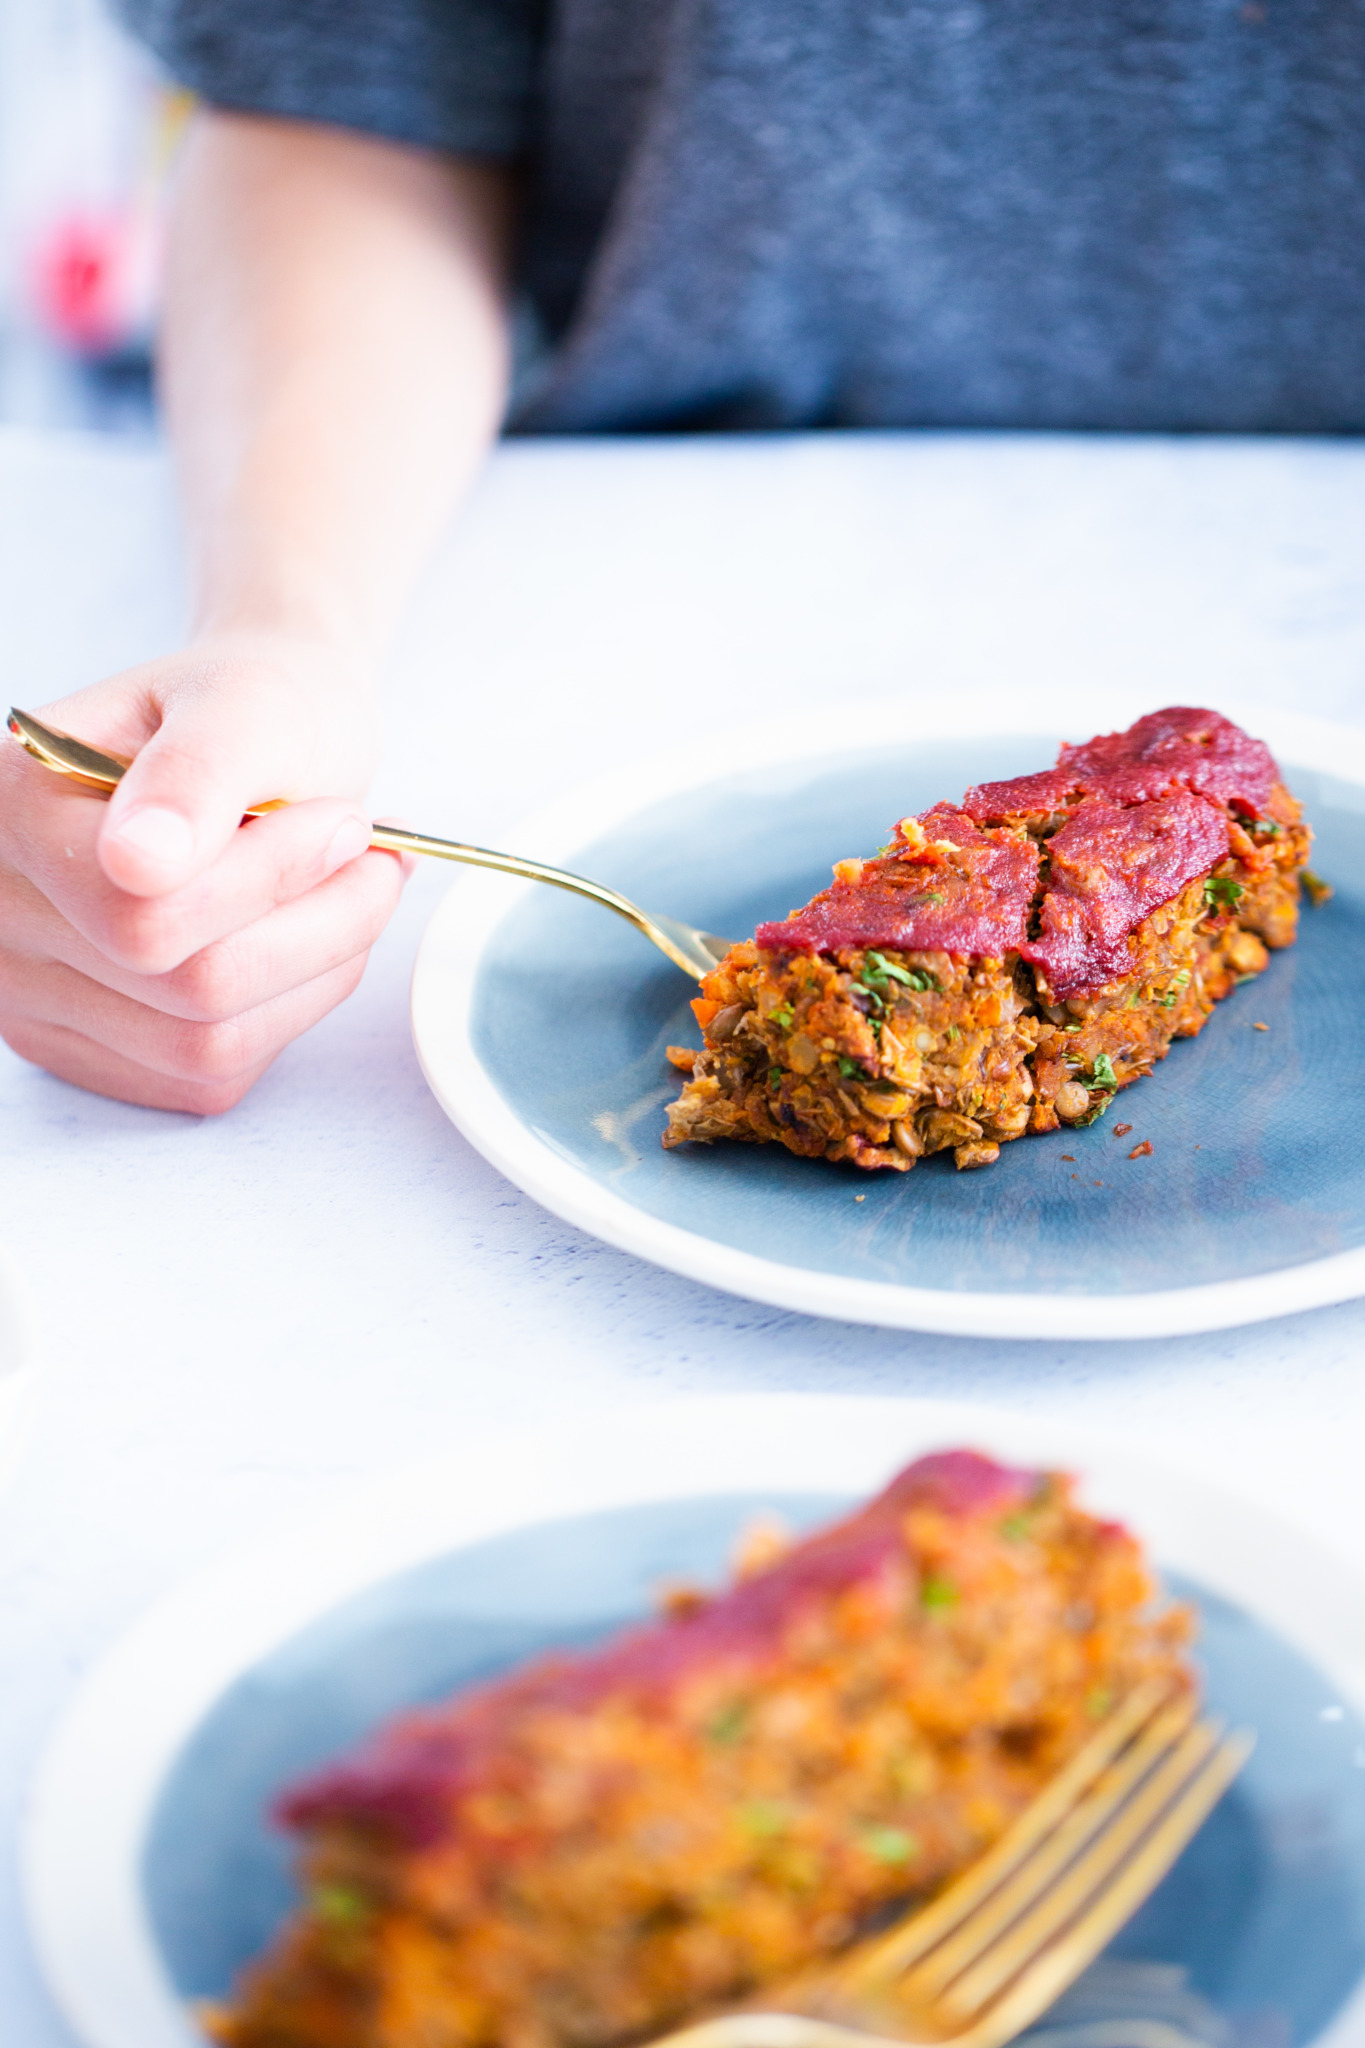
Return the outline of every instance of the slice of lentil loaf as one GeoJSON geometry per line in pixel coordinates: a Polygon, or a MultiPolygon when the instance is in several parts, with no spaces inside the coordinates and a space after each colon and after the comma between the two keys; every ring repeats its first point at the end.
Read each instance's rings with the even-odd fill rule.
{"type": "Polygon", "coordinates": [[[1296,937],[1299,885],[1312,837],[1267,748],[1215,712],[1177,707],[1143,717],[1126,732],[1063,748],[1055,769],[969,790],[960,806],[944,804],[897,824],[891,843],[875,860],[839,862],[832,888],[726,955],[693,1005],[705,1039],[701,1052],[671,1047],[669,1056],[691,1076],[670,1111],[664,1146],[729,1139],[780,1143],[799,1155],[905,1171],[922,1155],[951,1149],[960,1169],[994,1163],[1003,1141],[1100,1115],[1118,1090],[1150,1071],[1176,1038],[1197,1035],[1217,1001],[1296,937]]]}
{"type": "Polygon", "coordinates": [[[845,1944],[878,1909],[944,1881],[991,1842],[1128,1690],[1152,1677],[1188,1691],[1188,1611],[1161,1607],[1133,1537],[1081,1511],[1064,1476],[1010,1469],[961,1450],[920,1459],[858,1513],[765,1560],[716,1597],[675,1598],[666,1616],[588,1652],[551,1658],[388,1725],[358,1753],[287,1796],[281,1815],[302,1836],[306,1902],[210,2028],[229,2048],[601,2048],[650,2037],[686,2016],[779,1980],[845,1944]]]}

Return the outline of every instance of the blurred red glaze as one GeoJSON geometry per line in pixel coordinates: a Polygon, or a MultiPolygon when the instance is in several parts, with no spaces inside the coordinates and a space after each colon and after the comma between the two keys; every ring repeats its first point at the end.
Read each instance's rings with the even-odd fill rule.
{"type": "Polygon", "coordinates": [[[1038,1473],[1007,1468],[976,1452],[960,1450],[926,1456],[902,1471],[881,1494],[853,1515],[806,1538],[773,1565],[686,1613],[634,1629],[585,1654],[547,1657],[439,1707],[406,1715],[379,1732],[357,1755],[309,1779],[279,1803],[275,1816],[293,1830],[337,1824],[372,1828],[420,1848],[441,1839],[451,1828],[453,1802],[494,1772],[519,1714],[544,1708],[584,1712],[611,1695],[662,1701],[698,1672],[732,1671],[738,1679],[752,1675],[780,1654],[789,1631],[809,1613],[856,1584],[866,1584],[909,1562],[902,1520],[910,1508],[929,1507],[952,1516],[998,1515],[1030,1499],[1038,1483],[1038,1473]]]}

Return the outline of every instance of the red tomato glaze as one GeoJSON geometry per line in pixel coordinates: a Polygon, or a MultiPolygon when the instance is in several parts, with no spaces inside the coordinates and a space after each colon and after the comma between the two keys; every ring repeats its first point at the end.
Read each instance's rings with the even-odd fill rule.
{"type": "Polygon", "coordinates": [[[1230,837],[1225,813],[1202,797],[1179,789],[1156,800],[1125,806],[1097,798],[1085,798],[1065,825],[1047,842],[1050,870],[1042,902],[1038,937],[1020,947],[1021,954],[1043,972],[1054,996],[1060,999],[1099,986],[1129,970],[1131,951],[1128,938],[1140,922],[1226,855],[1230,837]]]}
{"type": "Polygon", "coordinates": [[[1038,844],[1017,834],[984,832],[958,808],[941,804],[918,819],[925,841],[922,847],[900,838],[887,856],[863,863],[859,880],[838,880],[785,922],[761,925],[755,935],[758,946],[771,952],[828,952],[871,945],[906,950],[941,950],[969,955],[999,957],[1024,943],[1040,859],[1038,844]]]}
{"type": "Polygon", "coordinates": [[[1056,768],[968,790],[962,806],[978,822],[987,823],[1021,815],[1053,812],[1087,794],[1125,805],[1139,804],[1178,789],[1186,789],[1255,817],[1263,813],[1279,775],[1269,748],[1214,711],[1185,707],[1170,707],[1142,718],[1125,732],[1101,736],[1079,746],[1063,745],[1056,768]]]}
{"type": "Polygon", "coordinates": [[[1262,814],[1280,775],[1267,746],[1213,711],[1173,706],[1140,719],[1126,732],[1099,737],[1084,745],[1062,747],[1058,767],[1071,774],[1085,791],[1126,805],[1142,803],[1180,787],[1255,817],[1262,814]]]}
{"type": "Polygon", "coordinates": [[[963,810],[979,823],[989,824],[1053,813],[1076,801],[1082,793],[1073,774],[1058,767],[1007,780],[976,786],[968,790],[963,800],[963,810]]]}
{"type": "Polygon", "coordinates": [[[888,855],[863,864],[859,877],[839,880],[786,922],[762,925],[756,936],[760,949],[782,952],[878,947],[997,957],[1014,950],[1042,971],[1057,998],[1098,988],[1128,969],[1127,939],[1139,923],[1229,851],[1227,809],[1251,817],[1264,815],[1280,775],[1268,748],[1215,711],[1172,706],[1138,720],[1129,730],[1063,748],[1055,768],[970,789],[961,808],[943,804],[902,825],[888,855]],[[1039,874],[1039,842],[1025,834],[1058,819],[1062,828],[1041,843],[1048,857],[1035,936],[1027,936],[1039,874]]]}

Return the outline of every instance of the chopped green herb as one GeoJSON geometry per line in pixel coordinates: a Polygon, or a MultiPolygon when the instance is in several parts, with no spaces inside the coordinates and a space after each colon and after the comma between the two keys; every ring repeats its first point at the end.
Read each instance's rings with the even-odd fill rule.
{"type": "Polygon", "coordinates": [[[883,953],[869,949],[861,973],[861,986],[870,993],[882,994],[891,980],[918,992],[939,991],[940,985],[936,977],[924,970],[909,969],[887,959],[883,953]]]}
{"type": "Polygon", "coordinates": [[[956,1587],[946,1578],[931,1574],[923,1580],[920,1590],[921,1605],[928,1611],[946,1611],[956,1605],[959,1596],[956,1587]]]}
{"type": "Polygon", "coordinates": [[[780,1066],[774,1066],[769,1069],[768,1076],[768,1084],[771,1089],[780,1087],[783,1076],[783,1071],[780,1066]]]}
{"type": "Polygon", "coordinates": [[[859,1062],[845,1055],[838,1055],[838,1061],[839,1071],[842,1078],[848,1079],[852,1078],[863,1079],[867,1078],[859,1062]]]}
{"type": "Polygon", "coordinates": [[[789,1810],[779,1802],[770,1800],[755,1800],[738,1807],[736,1816],[742,1828],[748,1833],[761,1839],[770,1838],[781,1833],[788,1824],[790,1817],[789,1810]]]}
{"type": "Polygon", "coordinates": [[[955,1023],[949,1025],[947,1035],[950,1042],[957,1042],[961,1036],[960,1028],[955,1023]]]}
{"type": "Polygon", "coordinates": [[[910,970],[886,959],[885,954],[870,949],[866,956],[857,985],[872,999],[877,1015],[882,1013],[891,982],[895,981],[916,992],[939,991],[939,983],[935,977],[923,970],[910,970]]]}
{"type": "Polygon", "coordinates": [[[896,1864],[907,1862],[918,1854],[920,1846],[915,1836],[901,1829],[890,1826],[872,1826],[860,1832],[861,1846],[874,1857],[885,1863],[896,1864]]]}
{"type": "Polygon", "coordinates": [[[1094,1057],[1091,1070],[1094,1081],[1099,1087],[1111,1090],[1117,1089],[1118,1084],[1110,1056],[1104,1052],[1094,1057]]]}
{"type": "MultiPolygon", "coordinates": [[[[916,977],[913,972],[895,963],[888,961],[882,953],[875,951],[869,951],[865,961],[870,964],[876,977],[883,979],[890,978],[912,987],[916,985],[916,977]]],[[[868,967],[865,963],[863,974],[866,981],[868,967]]]]}
{"type": "Polygon", "coordinates": [[[309,1904],[314,1917],[332,1926],[356,1926],[367,1917],[370,1909],[367,1901],[362,1895],[347,1887],[335,1884],[323,1884],[314,1889],[310,1897],[309,1904]]]}
{"type": "Polygon", "coordinates": [[[1230,906],[1240,899],[1244,892],[1242,885],[1230,876],[1211,876],[1205,880],[1204,888],[1206,901],[1211,906],[1230,906]]]}
{"type": "Polygon", "coordinates": [[[723,1744],[729,1744],[738,1740],[744,1733],[749,1720],[750,1710],[748,1703],[736,1700],[716,1712],[705,1732],[712,1741],[723,1744]]]}
{"type": "Polygon", "coordinates": [[[1257,818],[1251,821],[1250,829],[1257,834],[1272,837],[1280,835],[1283,828],[1276,822],[1266,819],[1257,818]]]}
{"type": "Polygon", "coordinates": [[[794,1014],[790,1006],[784,1003],[776,1007],[770,1014],[771,1020],[784,1030],[789,1030],[794,1020],[794,1014]]]}
{"type": "Polygon", "coordinates": [[[924,900],[931,904],[942,905],[945,900],[943,893],[939,892],[930,892],[924,900]]]}

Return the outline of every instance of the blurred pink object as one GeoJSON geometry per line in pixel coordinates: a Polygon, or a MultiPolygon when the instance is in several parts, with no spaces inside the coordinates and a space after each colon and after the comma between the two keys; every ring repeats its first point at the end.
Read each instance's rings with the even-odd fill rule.
{"type": "Polygon", "coordinates": [[[37,238],[30,255],[30,289],[35,310],[49,332],[75,353],[92,358],[113,356],[147,341],[155,296],[159,234],[145,207],[135,206],[115,211],[72,211],[58,217],[37,238]]]}

